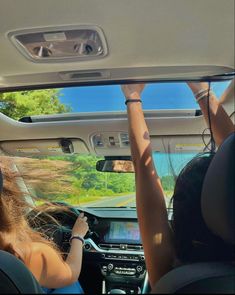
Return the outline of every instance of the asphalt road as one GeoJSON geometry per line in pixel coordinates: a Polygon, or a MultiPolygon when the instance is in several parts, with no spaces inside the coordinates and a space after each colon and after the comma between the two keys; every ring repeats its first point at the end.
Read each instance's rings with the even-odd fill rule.
{"type": "Polygon", "coordinates": [[[81,204],[81,206],[88,207],[127,207],[134,207],[136,206],[135,201],[135,195],[125,195],[127,196],[113,197],[102,198],[102,199],[98,201],[81,204]]]}
{"type": "MultiPolygon", "coordinates": [[[[135,196],[136,195],[125,195],[127,196],[113,197],[112,196],[103,198],[102,199],[98,201],[85,203],[83,205],[81,202],[80,206],[89,207],[136,207],[135,196]]],[[[167,208],[169,205],[169,198],[166,198],[166,202],[167,208]]]]}

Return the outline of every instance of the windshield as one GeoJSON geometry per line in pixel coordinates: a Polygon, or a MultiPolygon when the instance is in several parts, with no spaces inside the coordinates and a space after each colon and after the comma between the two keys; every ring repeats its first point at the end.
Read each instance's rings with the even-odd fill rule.
{"type": "MultiPolygon", "coordinates": [[[[121,173],[99,172],[96,169],[96,162],[103,158],[85,154],[85,155],[35,158],[11,157],[11,161],[22,176],[23,182],[26,186],[29,194],[35,198],[36,204],[40,204],[44,201],[61,202],[65,202],[72,205],[83,207],[136,207],[135,196],[135,178],[134,173],[121,173]]],[[[174,154],[154,153],[153,155],[156,166],[164,188],[166,201],[168,205],[172,196],[175,182],[174,176],[178,174],[182,167],[191,159],[196,155],[194,154],[174,154]]]]}

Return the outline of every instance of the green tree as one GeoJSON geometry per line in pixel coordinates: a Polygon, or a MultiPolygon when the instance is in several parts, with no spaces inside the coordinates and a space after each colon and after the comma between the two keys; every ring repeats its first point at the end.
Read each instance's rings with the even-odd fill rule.
{"type": "Polygon", "coordinates": [[[172,195],[174,190],[175,184],[175,179],[173,175],[166,175],[161,178],[162,185],[164,190],[172,193],[172,195]]]}
{"type": "Polygon", "coordinates": [[[98,172],[96,169],[96,162],[103,158],[92,155],[72,155],[74,156],[56,157],[52,158],[55,160],[61,160],[70,162],[71,169],[69,173],[72,178],[72,187],[78,190],[80,196],[105,196],[118,194],[125,193],[131,193],[135,191],[135,187],[134,174],[124,173],[118,173],[98,172]]]}
{"type": "Polygon", "coordinates": [[[47,90],[38,90],[24,91],[12,92],[0,94],[0,111],[4,114],[12,118],[17,120],[25,116],[39,115],[44,114],[52,114],[69,112],[70,108],[60,102],[59,97],[59,89],[49,89],[47,90]]]}
{"type": "Polygon", "coordinates": [[[126,173],[110,173],[109,177],[108,188],[109,189],[113,191],[115,193],[124,193],[133,192],[135,191],[135,187],[134,174],[126,173]]]}

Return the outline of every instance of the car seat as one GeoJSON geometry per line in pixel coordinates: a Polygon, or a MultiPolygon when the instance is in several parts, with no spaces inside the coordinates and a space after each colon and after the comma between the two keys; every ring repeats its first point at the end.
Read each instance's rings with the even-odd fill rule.
{"type": "MultiPolygon", "coordinates": [[[[229,244],[234,246],[235,242],[235,132],[228,137],[218,149],[209,167],[204,180],[201,199],[201,205],[202,215],[206,224],[210,231],[220,237],[229,244]]],[[[165,294],[174,293],[195,293],[199,294],[206,293],[235,293],[235,263],[222,263],[217,261],[205,263],[195,263],[181,266],[174,269],[162,277],[153,288],[152,293],[157,294],[161,293],[165,294]]]]}

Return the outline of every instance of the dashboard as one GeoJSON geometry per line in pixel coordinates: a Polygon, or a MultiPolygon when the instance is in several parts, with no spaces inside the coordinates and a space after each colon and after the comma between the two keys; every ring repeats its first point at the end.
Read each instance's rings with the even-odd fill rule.
{"type": "MultiPolygon", "coordinates": [[[[69,243],[72,228],[80,212],[84,212],[88,222],[90,230],[85,237],[85,242],[83,254],[83,263],[82,272],[79,279],[84,289],[85,293],[92,293],[95,289],[99,293],[106,293],[113,289],[123,290],[127,293],[139,293],[142,288],[146,274],[145,260],[135,208],[71,208],[70,206],[69,210],[55,210],[48,213],[59,223],[55,224],[46,214],[41,214],[39,219],[39,225],[38,221],[30,224],[36,229],[43,230],[45,235],[56,243],[63,253],[68,252],[70,246],[69,243]],[[92,281],[87,282],[87,278],[91,276],[92,272],[92,281]]],[[[30,220],[35,220],[31,217],[30,220]]]]}

